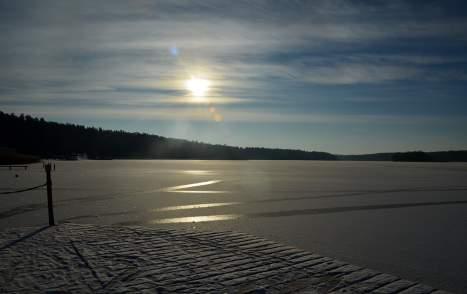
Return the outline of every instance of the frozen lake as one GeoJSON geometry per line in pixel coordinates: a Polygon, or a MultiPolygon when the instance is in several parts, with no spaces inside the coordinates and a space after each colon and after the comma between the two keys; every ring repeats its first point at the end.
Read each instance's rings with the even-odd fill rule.
{"type": "MultiPolygon", "coordinates": [[[[233,230],[251,233],[325,255],[460,293],[467,293],[467,164],[453,163],[334,162],[310,161],[119,161],[84,161],[56,162],[56,170],[53,174],[55,209],[56,220],[87,223],[138,225],[209,230],[233,230]]],[[[47,214],[45,189],[21,194],[1,195],[0,228],[47,224],[47,214]]],[[[0,168],[0,191],[7,191],[42,184],[46,179],[40,163],[25,170],[0,168]]]]}

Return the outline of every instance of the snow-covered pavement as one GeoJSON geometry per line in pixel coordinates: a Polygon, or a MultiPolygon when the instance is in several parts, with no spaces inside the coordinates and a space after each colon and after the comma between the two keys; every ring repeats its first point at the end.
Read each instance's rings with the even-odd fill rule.
{"type": "Polygon", "coordinates": [[[350,264],[242,233],[171,230],[141,227],[103,226],[66,223],[53,227],[13,229],[0,232],[0,292],[25,293],[50,291],[108,293],[122,292],[167,293],[367,293],[430,293],[437,294],[446,293],[421,284],[350,264]]]}

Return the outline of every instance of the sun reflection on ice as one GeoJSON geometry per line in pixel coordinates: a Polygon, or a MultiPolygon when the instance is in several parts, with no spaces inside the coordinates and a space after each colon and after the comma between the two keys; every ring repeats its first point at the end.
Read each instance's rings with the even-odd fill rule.
{"type": "Polygon", "coordinates": [[[159,208],[154,209],[154,211],[168,211],[185,210],[196,209],[205,208],[218,207],[236,205],[240,204],[240,202],[224,202],[220,203],[209,203],[197,204],[189,205],[171,206],[159,208]]]}
{"type": "Polygon", "coordinates": [[[183,170],[182,173],[194,175],[211,175],[215,174],[215,172],[210,170],[183,170]]]}
{"type": "Polygon", "coordinates": [[[194,223],[203,222],[220,221],[237,219],[241,217],[241,215],[233,214],[227,214],[225,215],[217,215],[195,216],[187,217],[169,218],[157,219],[150,222],[152,224],[161,224],[182,223],[194,223]]]}

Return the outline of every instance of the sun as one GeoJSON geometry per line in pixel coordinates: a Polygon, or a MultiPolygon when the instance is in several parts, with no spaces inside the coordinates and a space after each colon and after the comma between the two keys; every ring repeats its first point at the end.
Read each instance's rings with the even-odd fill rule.
{"type": "Polygon", "coordinates": [[[204,98],[206,94],[209,89],[210,82],[208,80],[194,77],[191,77],[191,79],[187,80],[185,84],[187,90],[189,90],[194,97],[200,99],[200,98],[204,98]]]}

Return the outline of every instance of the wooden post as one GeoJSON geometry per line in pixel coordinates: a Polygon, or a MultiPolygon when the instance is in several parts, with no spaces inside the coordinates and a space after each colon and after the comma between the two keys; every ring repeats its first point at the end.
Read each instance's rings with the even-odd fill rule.
{"type": "Polygon", "coordinates": [[[55,225],[53,208],[52,189],[51,170],[51,164],[49,163],[45,165],[46,177],[47,196],[48,206],[48,211],[49,223],[50,227],[55,225]]]}

